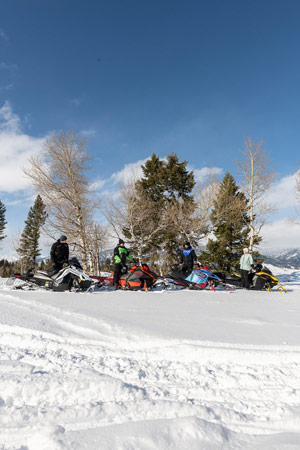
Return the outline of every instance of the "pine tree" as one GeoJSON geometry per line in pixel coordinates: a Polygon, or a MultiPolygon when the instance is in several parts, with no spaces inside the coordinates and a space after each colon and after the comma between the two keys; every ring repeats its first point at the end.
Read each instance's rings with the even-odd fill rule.
{"type": "Polygon", "coordinates": [[[5,216],[6,208],[2,202],[0,200],[0,241],[1,241],[6,237],[4,234],[4,230],[7,223],[5,219],[5,216]]]}
{"type": "Polygon", "coordinates": [[[47,215],[45,209],[45,205],[40,195],[38,195],[34,203],[33,207],[30,208],[25,224],[24,230],[20,238],[20,245],[17,251],[21,257],[22,265],[22,269],[29,268],[36,268],[36,258],[40,255],[39,242],[41,229],[45,222],[47,215]]]}
{"type": "Polygon", "coordinates": [[[211,215],[211,219],[215,239],[209,239],[206,247],[206,251],[201,252],[200,258],[202,263],[209,264],[216,263],[219,270],[230,272],[233,268],[237,268],[244,247],[248,247],[249,243],[249,233],[250,229],[249,225],[248,204],[246,197],[239,189],[233,177],[227,172],[221,182],[211,215]]]}
{"type": "Polygon", "coordinates": [[[160,226],[161,230],[149,244],[145,252],[161,248],[165,249],[165,254],[169,262],[177,260],[178,241],[182,241],[181,233],[174,218],[179,207],[185,210],[187,214],[192,215],[195,208],[194,201],[192,193],[195,183],[193,172],[187,170],[187,161],[179,162],[178,156],[174,153],[171,153],[166,160],[160,160],[158,156],[154,154],[142,167],[143,173],[143,178],[136,183],[137,189],[141,196],[146,195],[147,199],[155,203],[155,207],[151,209],[151,213],[148,220],[155,224],[159,225],[164,224],[164,226],[160,226]]]}
{"type": "Polygon", "coordinates": [[[189,172],[186,167],[187,165],[187,161],[179,162],[178,157],[174,152],[167,156],[167,161],[164,165],[163,177],[165,190],[165,195],[168,200],[177,200],[181,199],[191,203],[193,202],[193,197],[191,193],[195,185],[195,181],[193,172],[189,172]]]}
{"type": "Polygon", "coordinates": [[[147,160],[144,166],[141,166],[143,173],[143,178],[136,183],[137,189],[140,189],[147,194],[147,198],[157,203],[161,204],[164,198],[165,184],[165,175],[164,171],[165,169],[165,165],[164,161],[160,159],[157,155],[153,154],[152,155],[151,159],[147,160]]]}

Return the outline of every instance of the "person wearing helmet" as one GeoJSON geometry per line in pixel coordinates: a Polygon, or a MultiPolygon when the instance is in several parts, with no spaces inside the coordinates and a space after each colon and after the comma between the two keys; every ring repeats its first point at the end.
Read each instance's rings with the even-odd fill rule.
{"type": "Polygon", "coordinates": [[[69,247],[67,241],[67,236],[63,235],[61,235],[59,239],[52,245],[50,253],[50,258],[52,265],[51,275],[53,275],[60,271],[62,268],[64,263],[68,263],[69,259],[69,247]]]}

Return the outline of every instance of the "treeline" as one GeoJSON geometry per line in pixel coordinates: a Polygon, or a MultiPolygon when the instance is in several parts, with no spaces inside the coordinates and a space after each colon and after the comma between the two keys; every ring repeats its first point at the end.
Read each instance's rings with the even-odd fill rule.
{"type": "MultiPolygon", "coordinates": [[[[21,273],[24,269],[21,264],[20,260],[16,261],[10,261],[6,259],[2,259],[1,261],[0,259],[0,276],[4,278],[7,278],[17,273],[21,273]]],[[[49,270],[51,265],[49,260],[44,260],[44,259],[39,262],[36,262],[36,268],[42,270],[49,270]]]]}
{"type": "MultiPolygon", "coordinates": [[[[85,271],[95,274],[112,268],[112,260],[102,257],[112,239],[122,237],[140,262],[147,262],[156,270],[162,273],[173,263],[178,262],[178,251],[186,240],[196,247],[207,241],[206,250],[199,253],[199,260],[209,265],[215,264],[221,270],[226,272],[237,266],[243,247],[248,247],[255,255],[255,247],[261,240],[260,231],[272,209],[266,200],[266,193],[275,179],[275,172],[261,142],[255,143],[251,138],[247,139],[237,164],[240,186],[228,171],[220,181],[213,169],[207,171],[202,180],[196,180],[194,170],[189,170],[187,161],[180,161],[175,153],[171,153],[164,160],[154,153],[142,167],[142,177],[137,177],[135,173],[121,185],[117,200],[110,199],[106,204],[100,199],[89,180],[88,174],[91,163],[86,141],[71,131],[54,134],[48,138],[40,155],[30,159],[29,169],[24,172],[30,179],[37,192],[36,200],[28,213],[23,232],[17,239],[16,250],[20,258],[18,264],[21,272],[28,268],[37,267],[37,260],[41,253],[39,246],[41,233],[55,241],[62,233],[67,235],[73,252],[79,256],[85,271]],[[101,222],[96,216],[106,217],[101,222]]],[[[0,201],[0,242],[5,236],[5,207],[0,201]]],[[[0,267],[7,272],[12,268],[4,263],[0,267]]]]}

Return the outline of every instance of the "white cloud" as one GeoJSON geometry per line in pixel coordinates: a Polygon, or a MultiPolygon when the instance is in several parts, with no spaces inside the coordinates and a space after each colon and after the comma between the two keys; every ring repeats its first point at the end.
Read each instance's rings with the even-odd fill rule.
{"type": "Polygon", "coordinates": [[[80,134],[84,137],[88,137],[92,136],[96,134],[96,130],[92,129],[83,129],[85,130],[81,130],[80,134]]]}
{"type": "Polygon", "coordinates": [[[8,193],[12,193],[29,187],[30,183],[23,173],[23,168],[27,165],[29,157],[40,152],[45,138],[36,138],[23,133],[21,130],[20,119],[17,115],[13,113],[11,106],[9,102],[6,102],[0,109],[0,159],[1,163],[0,168],[0,191],[8,193]]]}
{"type": "Polygon", "coordinates": [[[90,183],[89,187],[90,191],[94,191],[101,190],[106,183],[106,180],[96,179],[94,182],[90,183]]]}
{"type": "Polygon", "coordinates": [[[0,132],[11,134],[15,134],[20,132],[20,121],[19,117],[15,114],[13,112],[10,104],[7,100],[2,107],[0,109],[0,132]]]}
{"type": "Polygon", "coordinates": [[[295,195],[296,193],[295,189],[296,185],[296,173],[289,176],[284,177],[267,192],[267,200],[277,208],[284,209],[291,208],[295,207],[296,203],[296,199],[295,195]]]}
{"type": "Polygon", "coordinates": [[[204,167],[200,169],[196,169],[190,168],[188,166],[188,170],[193,170],[194,175],[196,183],[203,183],[206,179],[207,177],[213,173],[217,176],[223,174],[223,169],[215,167],[204,167]]]}
{"type": "Polygon", "coordinates": [[[128,182],[133,179],[136,180],[140,179],[142,177],[143,173],[141,166],[144,165],[148,158],[145,158],[147,159],[137,161],[137,162],[126,164],[122,170],[115,173],[111,176],[110,181],[111,181],[113,185],[124,182],[124,183],[128,182]]]}
{"type": "Polygon", "coordinates": [[[300,225],[295,224],[291,223],[288,219],[281,220],[275,221],[264,226],[262,229],[261,235],[263,239],[261,246],[262,248],[271,249],[284,249],[291,248],[300,247],[300,225]]]}

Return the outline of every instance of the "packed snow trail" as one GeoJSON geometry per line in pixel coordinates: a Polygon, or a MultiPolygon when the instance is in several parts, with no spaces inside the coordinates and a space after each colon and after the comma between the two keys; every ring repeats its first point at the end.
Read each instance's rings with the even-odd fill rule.
{"type": "Polygon", "coordinates": [[[270,448],[285,449],[300,448],[300,349],[299,320],[299,290],[290,290],[288,295],[261,293],[252,293],[252,298],[240,291],[230,295],[225,294],[177,292],[173,295],[117,292],[96,294],[40,293],[0,291],[0,345],[0,449],[10,450],[103,449],[133,449],[137,450],[164,449],[265,449],[270,448]],[[214,320],[209,314],[216,314],[218,324],[224,315],[223,332],[229,339],[215,340],[203,339],[207,320],[214,320]],[[255,310],[260,301],[266,303],[268,309],[273,301],[277,311],[255,310]],[[245,302],[252,301],[252,316],[244,317],[245,302]],[[260,343],[249,343],[256,329],[260,330],[260,343]],[[233,302],[235,313],[229,323],[226,312],[233,302]],[[193,321],[196,310],[198,314],[199,331],[197,336],[193,321]],[[187,333],[181,333],[177,320],[179,316],[187,333]],[[236,324],[243,327],[237,334],[232,331],[236,324]],[[241,341],[239,337],[242,330],[249,335],[241,341]],[[267,335],[271,329],[274,334],[273,345],[269,345],[272,336],[267,335]],[[288,322],[292,330],[292,344],[288,330],[288,322]],[[168,324],[165,320],[168,310],[171,319],[168,324]],[[192,329],[193,340],[188,331],[189,323],[192,329]],[[276,328],[280,337],[275,339],[276,328]],[[157,315],[160,307],[163,316],[157,315]],[[140,323],[133,323],[139,317],[140,323]]]}

